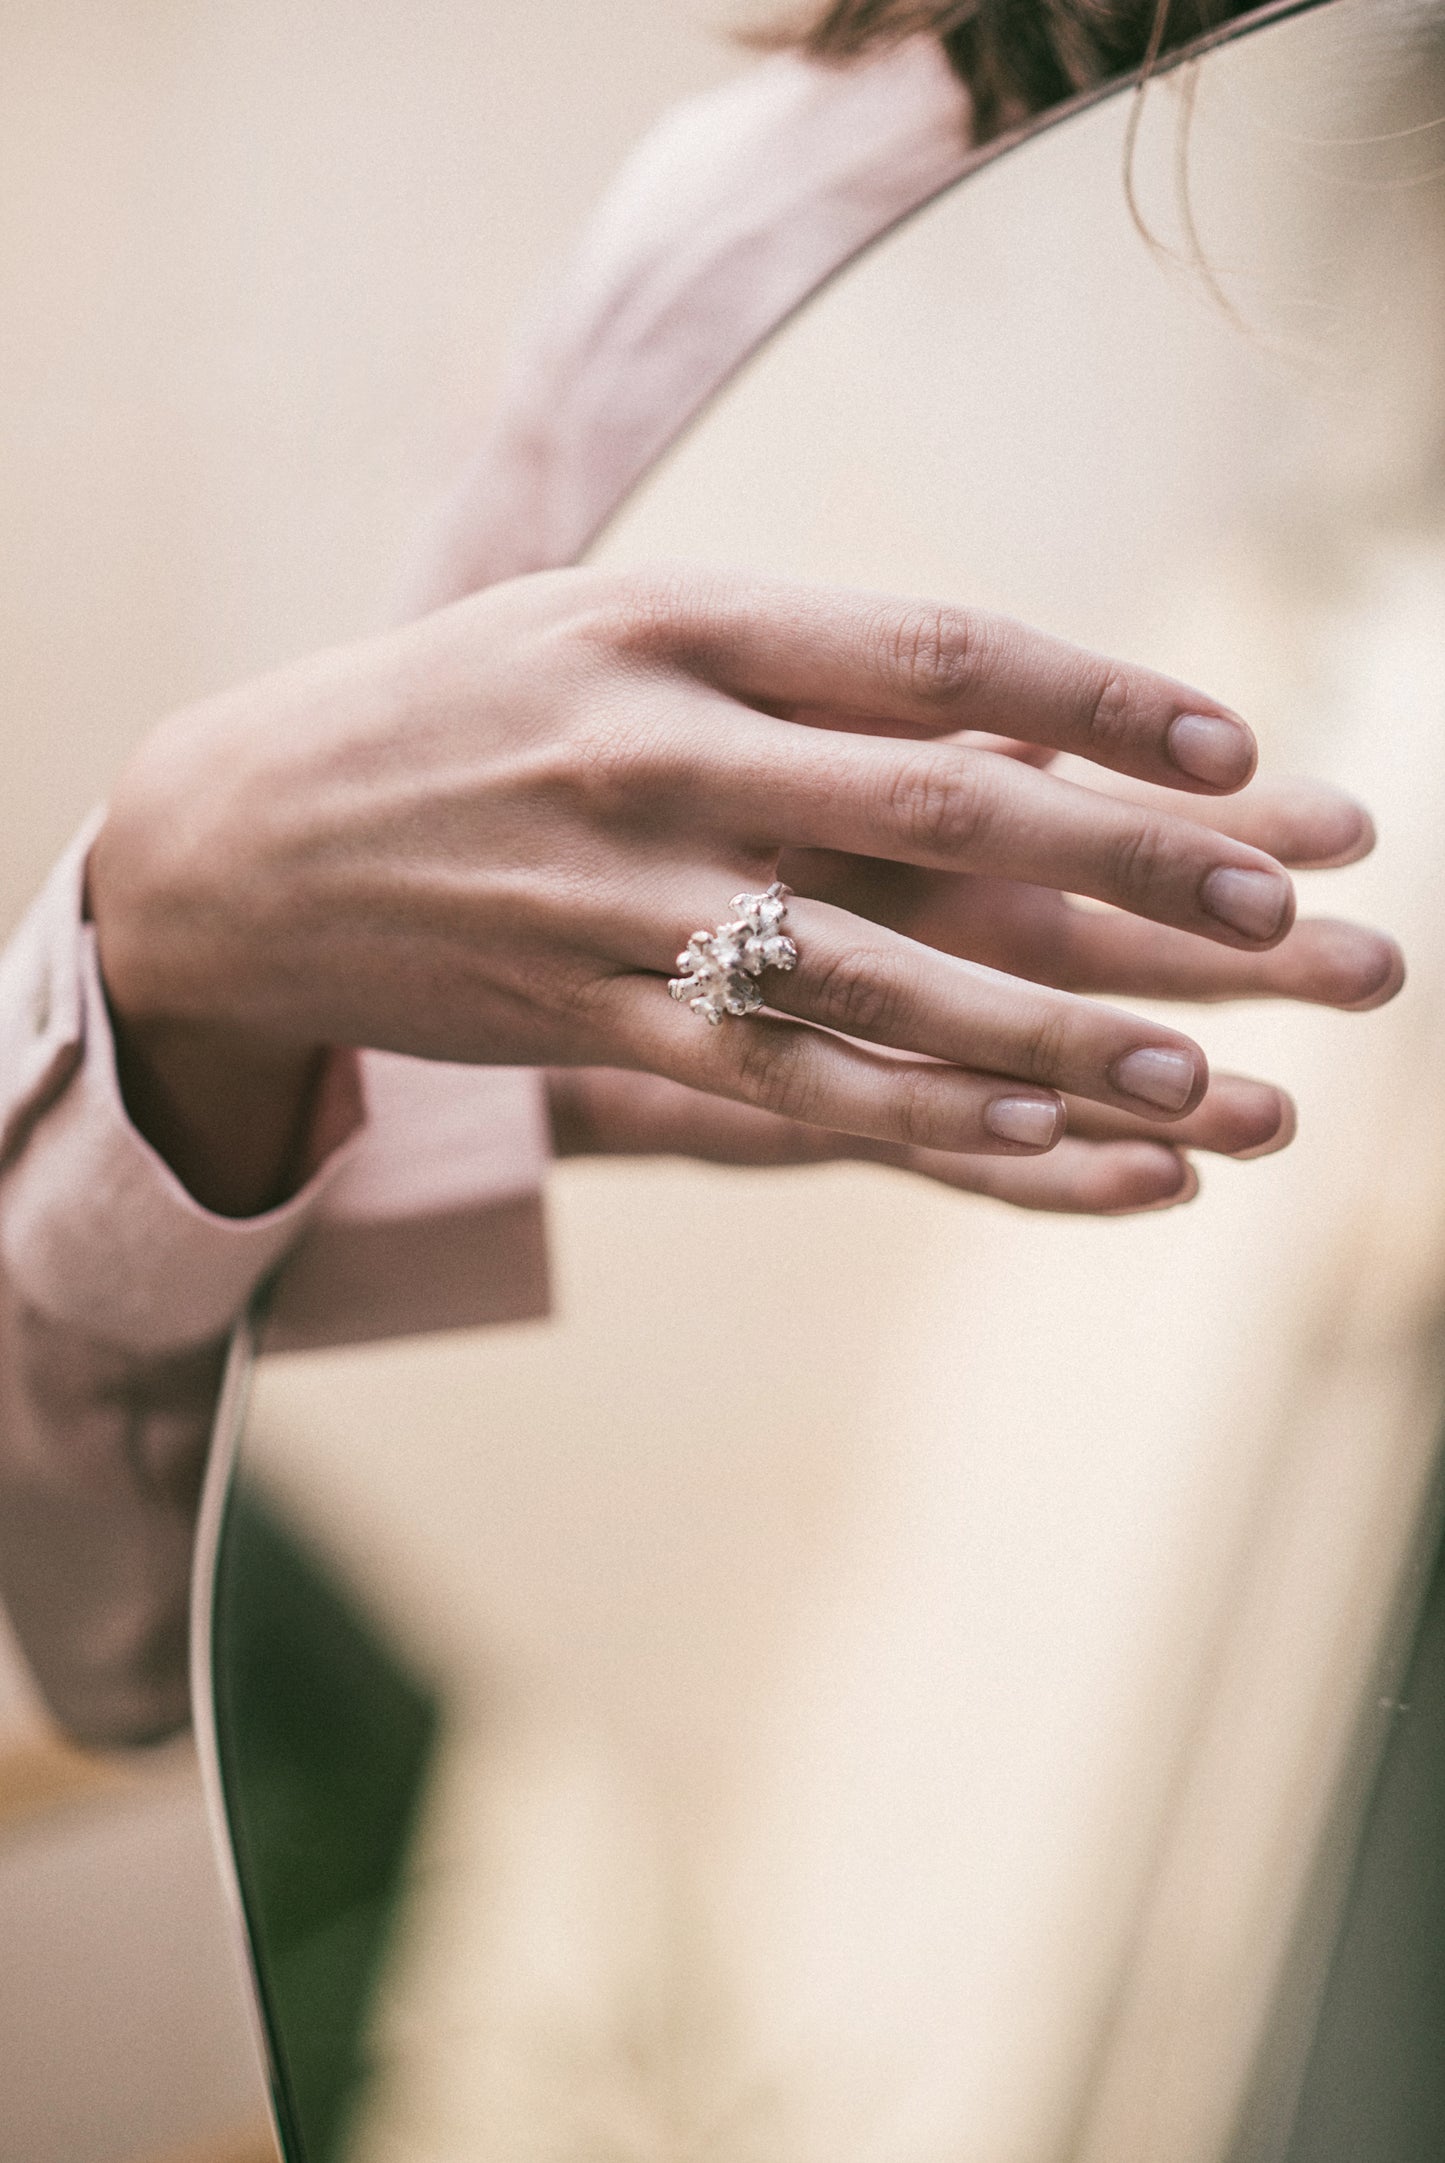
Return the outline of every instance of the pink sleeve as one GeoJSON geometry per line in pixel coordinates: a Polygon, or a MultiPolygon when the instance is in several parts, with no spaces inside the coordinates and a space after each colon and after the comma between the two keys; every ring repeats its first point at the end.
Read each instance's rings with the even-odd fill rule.
{"type": "Polygon", "coordinates": [[[538,1190],[547,1150],[539,1076],[526,1070],[468,1070],[376,1054],[337,1054],[320,1091],[310,1138],[311,1176],[286,1205],[249,1220],[220,1219],[199,1206],[129,1122],[117,1085],[111,1033],[81,896],[90,825],[67,852],[0,961],[0,1581],[8,1615],[48,1704],[70,1733],[97,1744],[138,1743],[176,1730],[187,1719],[185,1615],[195,1508],[229,1329],[261,1283],[274,1278],[273,1340],[295,1347],[539,1314],[547,1300],[538,1190]]]}
{"type": "Polygon", "coordinates": [[[917,36],[844,68],[781,54],[670,113],[646,136],[616,176],[545,306],[519,343],[492,428],[418,546],[404,583],[405,614],[521,572],[576,561],[632,488],[726,379],[830,274],[985,156],[972,147],[969,97],[934,37],[917,36]]]}
{"type": "Polygon", "coordinates": [[[537,1194],[548,1154],[540,1080],[531,1070],[442,1066],[381,1053],[337,1053],[327,1070],[312,1118],[309,1178],[285,1205],[250,1219],[221,1218],[201,1207],[129,1121],[117,1084],[113,1042],[90,929],[81,919],[81,883],[89,826],[64,857],[0,965],[0,1269],[19,1297],[50,1322],[147,1357],[189,1350],[227,1331],[261,1283],[281,1268],[274,1305],[276,1331],[294,1346],[390,1335],[536,1313],[545,1306],[537,1194]]]}

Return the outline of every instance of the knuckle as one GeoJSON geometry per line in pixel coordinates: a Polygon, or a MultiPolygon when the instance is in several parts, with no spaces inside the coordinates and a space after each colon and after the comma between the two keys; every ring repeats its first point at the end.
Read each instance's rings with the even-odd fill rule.
{"type": "Polygon", "coordinates": [[[581,795],[608,800],[627,796],[634,784],[639,761],[638,733],[636,727],[613,716],[594,715],[574,726],[560,748],[560,762],[563,780],[570,780],[581,795]]]}
{"type": "Polygon", "coordinates": [[[543,1002],[552,1013],[568,1016],[573,1023],[608,1039],[615,1035],[617,1022],[625,1016],[628,987],[626,975],[621,971],[582,967],[573,963],[551,972],[543,1002]]]}
{"type": "Polygon", "coordinates": [[[624,813],[639,795],[642,765],[639,733],[634,723],[610,715],[592,715],[575,723],[556,743],[549,763],[551,785],[559,798],[585,819],[608,821],[624,813]]]}
{"type": "Polygon", "coordinates": [[[592,644],[602,646],[610,662],[643,674],[674,672],[704,674],[732,649],[735,639],[730,603],[735,585],[723,574],[711,574],[692,566],[664,564],[612,575],[589,612],[585,628],[592,644]]]}
{"type": "Polygon", "coordinates": [[[930,752],[905,758],[891,778],[888,811],[904,842],[925,856],[950,862],[965,856],[981,842],[990,811],[978,769],[946,755],[930,752]]]}
{"type": "Polygon", "coordinates": [[[1081,717],[1083,738],[1092,749],[1107,755],[1122,752],[1132,746],[1138,732],[1138,709],[1133,680],[1128,670],[1119,664],[1106,662],[1100,664],[1085,690],[1081,717]]]}
{"type": "Polygon", "coordinates": [[[895,1127],[895,1138],[907,1147],[927,1148],[947,1145],[950,1130],[949,1105],[942,1086],[939,1070],[928,1065],[907,1065],[900,1062],[896,1076],[890,1077],[890,1115],[895,1127]]]}
{"type": "Polygon", "coordinates": [[[866,1037],[889,1036],[906,1002],[912,973],[893,956],[867,949],[842,949],[826,957],[811,974],[809,1006],[818,1020],[843,1033],[866,1037]]]}
{"type": "Polygon", "coordinates": [[[886,660],[892,673],[911,696],[927,706],[953,707],[965,697],[986,665],[987,635],[983,620],[962,609],[939,605],[913,607],[888,627],[886,660]]]}
{"type": "Polygon", "coordinates": [[[735,1052],[735,1079],[742,1099],[759,1108],[796,1119],[808,1120],[814,1092],[809,1085],[802,1055],[807,1047],[795,1033],[764,1024],[756,1024],[739,1032],[735,1052]]]}
{"type": "Polygon", "coordinates": [[[1030,1016],[1021,1034],[1018,1049],[1020,1077],[1042,1084],[1054,1083],[1067,1077],[1072,1066],[1073,1030],[1070,1009],[1061,1002],[1040,1006],[1030,1016]]]}
{"type": "Polygon", "coordinates": [[[595,594],[586,612],[572,627],[580,640],[645,665],[656,664],[671,657],[678,623],[684,609],[684,578],[680,571],[664,568],[617,573],[595,594]]]}
{"type": "Polygon", "coordinates": [[[591,822],[625,824],[639,815],[652,815],[664,801],[694,792],[699,780],[695,750],[661,711],[650,715],[640,702],[624,713],[604,711],[592,714],[574,724],[557,747],[553,780],[591,822]]]}
{"type": "Polygon", "coordinates": [[[1106,872],[1113,893],[1128,900],[1147,899],[1168,882],[1175,854],[1169,830],[1156,819],[1140,816],[1125,821],[1107,848],[1106,872]]]}

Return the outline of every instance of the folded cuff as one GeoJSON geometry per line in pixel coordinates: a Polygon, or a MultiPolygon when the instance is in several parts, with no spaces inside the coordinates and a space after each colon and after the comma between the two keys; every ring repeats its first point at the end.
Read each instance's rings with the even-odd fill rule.
{"type": "Polygon", "coordinates": [[[333,1053],[317,1094],[308,1160],[316,1167],[297,1193],[277,1208],[244,1220],[220,1217],[202,1207],[129,1120],[118,1085],[113,1041],[91,930],[79,928],[79,1064],[32,1131],[7,1175],[1,1236],[5,1273],[36,1310],[93,1338],[149,1354],[177,1352],[223,1334],[311,1222],[365,1125],[355,1054],[333,1053]]]}
{"type": "Polygon", "coordinates": [[[67,1083],[80,1058],[83,1035],[79,965],[86,859],[104,816],[99,809],[90,816],[60,858],[0,956],[0,1168],[17,1154],[32,1126],[67,1083]]]}
{"type": "Polygon", "coordinates": [[[543,1078],[535,1069],[463,1066],[368,1050],[359,1057],[367,1121],[278,1277],[262,1339],[267,1350],[295,1349],[537,1318],[548,1310],[548,1284],[541,1187],[551,1151],[543,1078]]]}

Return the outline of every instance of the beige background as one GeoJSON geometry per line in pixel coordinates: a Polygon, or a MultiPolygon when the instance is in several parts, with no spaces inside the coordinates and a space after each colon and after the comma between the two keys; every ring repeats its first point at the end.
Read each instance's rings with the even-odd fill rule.
{"type": "MultiPolygon", "coordinates": [[[[1348,47],[1301,105],[1286,67],[1229,115],[1216,237],[1253,300],[1307,249],[1303,320],[1344,301],[1333,384],[1236,340],[1198,291],[1151,260],[1121,210],[1116,121],[1044,148],[1037,191],[1003,170],[844,286],[701,431],[614,542],[965,592],[1198,674],[1247,706],[1277,760],[1325,765],[1378,800],[1388,843],[1350,897],[1413,938],[1417,989],[1389,1017],[1208,1017],[1205,1041],[1299,1089],[1307,1137],[1278,1165],[1219,1168],[1187,1225],[1039,1226],[881,1179],[733,1180],[675,1169],[570,1169],[552,1197],[559,1320],[533,1329],[277,1366],[265,1377],[251,1448],[412,1651],[453,1688],[457,1727],[431,1818],[417,1918],[384,2015],[368,2163],[606,2154],[655,2163],[721,2121],[725,2161],[1212,2163],[1373,1648],[1431,1454],[1443,1211],[1436,1096],[1442,968],[1430,892],[1445,795],[1438,507],[1417,452],[1439,413],[1433,370],[1389,370],[1355,393],[1349,323],[1392,323],[1388,355],[1438,349],[1438,198],[1416,185],[1378,219],[1368,171],[1321,193],[1309,143],[1367,130],[1339,90],[1371,79],[1348,47]],[[716,1386],[734,1327],[745,1341],[749,1387],[716,1386]]],[[[508,320],[622,148],[655,109],[737,64],[681,5],[368,5],[10,8],[0,113],[5,399],[6,906],[12,915],[138,729],[173,701],[379,618],[398,541],[478,427],[508,320]]],[[[184,2079],[95,2124],[95,2163],[222,2128],[225,2081],[184,2079]]],[[[125,1908],[139,1987],[121,2010],[133,2027],[202,1953],[144,1899],[125,1908]]],[[[157,1791],[159,1883],[205,1897],[190,1775],[180,1762],[157,1791]]],[[[6,1955],[54,1930],[19,1849],[6,1955]]],[[[51,2113],[25,2151],[86,2163],[51,2113]]],[[[92,1798],[93,1859],[121,1822],[92,1798]]],[[[1357,27],[1391,11],[1343,0],[1357,27]]]]}
{"type": "MultiPolygon", "coordinates": [[[[704,0],[325,0],[302,8],[262,0],[3,0],[0,30],[0,933],[9,926],[140,733],[175,703],[383,619],[402,545],[481,429],[509,328],[630,142],[664,106],[739,66],[704,0]]],[[[15,1661],[0,1652],[0,2153],[34,2163],[125,2163],[222,2132],[255,2107],[190,1760],[185,1752],[103,1787],[53,1752],[15,1661]]]]}

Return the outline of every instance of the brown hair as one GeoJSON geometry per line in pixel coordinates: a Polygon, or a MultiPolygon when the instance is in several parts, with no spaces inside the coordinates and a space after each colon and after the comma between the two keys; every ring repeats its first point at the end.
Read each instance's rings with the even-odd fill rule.
{"type": "Polygon", "coordinates": [[[828,0],[819,8],[816,4],[786,29],[768,35],[766,43],[792,46],[818,58],[845,61],[913,35],[936,36],[974,99],[974,139],[983,143],[1024,118],[1116,77],[1149,70],[1162,53],[1179,47],[1258,4],[1258,0],[828,0]]]}

